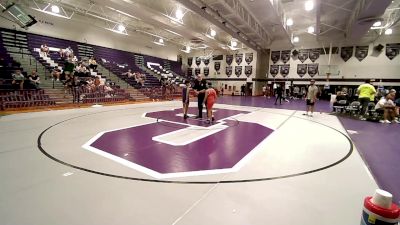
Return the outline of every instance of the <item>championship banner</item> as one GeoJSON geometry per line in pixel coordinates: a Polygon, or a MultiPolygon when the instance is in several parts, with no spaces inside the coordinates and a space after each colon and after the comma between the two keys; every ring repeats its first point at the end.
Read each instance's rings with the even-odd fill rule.
{"type": "Polygon", "coordinates": [[[192,77],[193,75],[193,68],[187,68],[187,77],[192,77]]]}
{"type": "Polygon", "coordinates": [[[274,77],[278,74],[279,70],[279,65],[270,65],[270,74],[274,77]]]}
{"type": "Polygon", "coordinates": [[[366,58],[368,54],[368,50],[369,46],[356,46],[355,56],[360,62],[365,58],[366,58]]]}
{"type": "Polygon", "coordinates": [[[400,50],[400,43],[393,43],[389,44],[386,44],[386,56],[391,60],[397,56],[399,54],[400,50]]]}
{"type": "Polygon", "coordinates": [[[204,67],[203,70],[204,75],[207,76],[209,75],[209,68],[208,67],[204,67]]]}
{"type": "Polygon", "coordinates": [[[219,62],[214,62],[214,69],[217,71],[219,71],[221,67],[221,63],[219,62]]]}
{"type": "Polygon", "coordinates": [[[341,53],[340,55],[342,59],[346,62],[352,57],[353,53],[353,46],[349,47],[342,47],[341,49],[341,53]]]}
{"type": "Polygon", "coordinates": [[[283,64],[285,65],[280,65],[280,72],[283,77],[285,77],[289,74],[290,64],[283,64]]]}
{"type": "Polygon", "coordinates": [[[245,66],[245,75],[248,77],[252,75],[252,66],[245,66]]]}
{"type": "Polygon", "coordinates": [[[198,67],[201,63],[201,59],[198,57],[196,57],[195,59],[195,63],[198,67]]]}
{"type": "Polygon", "coordinates": [[[312,62],[314,62],[319,58],[321,49],[320,48],[318,49],[311,49],[309,53],[309,57],[312,62]]]}
{"type": "Polygon", "coordinates": [[[303,77],[307,72],[307,64],[297,64],[297,74],[301,77],[303,77]]]}
{"type": "Polygon", "coordinates": [[[226,55],[226,63],[229,65],[231,65],[233,61],[233,55],[226,55]]]}
{"type": "Polygon", "coordinates": [[[210,59],[208,58],[206,59],[203,60],[203,61],[206,66],[210,63],[210,59]]]}
{"type": "Polygon", "coordinates": [[[242,73],[242,66],[235,66],[235,74],[237,77],[241,77],[240,76],[242,73]]]}
{"type": "Polygon", "coordinates": [[[193,61],[193,57],[188,57],[187,61],[188,59],[187,63],[188,61],[188,66],[191,66],[193,61]]]}
{"type": "Polygon", "coordinates": [[[298,58],[303,64],[305,60],[306,61],[309,56],[309,49],[300,49],[298,54],[298,58]]]}
{"type": "Polygon", "coordinates": [[[319,64],[308,64],[308,74],[312,77],[314,77],[317,73],[318,75],[318,68],[319,64]]]}
{"type": "Polygon", "coordinates": [[[253,53],[246,53],[245,56],[245,60],[248,65],[253,61],[253,53]]]}
{"type": "Polygon", "coordinates": [[[232,74],[232,69],[233,71],[232,66],[226,66],[226,74],[229,78],[232,74]]]}
{"type": "Polygon", "coordinates": [[[282,61],[286,64],[290,59],[291,50],[286,50],[281,52],[281,56],[280,57],[282,61]]]}
{"type": "Polygon", "coordinates": [[[239,65],[240,65],[243,60],[243,53],[239,53],[235,55],[235,60],[238,66],[239,65]]]}
{"type": "Polygon", "coordinates": [[[195,74],[196,76],[200,74],[200,68],[195,68],[195,74]]]}
{"type": "Polygon", "coordinates": [[[280,51],[272,51],[271,54],[271,61],[275,64],[279,61],[280,57],[280,53],[281,55],[280,51]]]}

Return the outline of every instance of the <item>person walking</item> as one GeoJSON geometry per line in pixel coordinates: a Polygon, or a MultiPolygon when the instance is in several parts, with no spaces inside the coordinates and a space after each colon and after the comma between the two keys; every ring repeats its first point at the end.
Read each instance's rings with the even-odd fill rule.
{"type": "Polygon", "coordinates": [[[360,103],[362,107],[360,113],[360,120],[366,120],[365,116],[368,105],[370,101],[374,101],[374,98],[376,93],[376,89],[371,85],[371,82],[368,78],[363,85],[362,83],[358,88],[357,91],[358,97],[359,95],[358,100],[360,103]]]}

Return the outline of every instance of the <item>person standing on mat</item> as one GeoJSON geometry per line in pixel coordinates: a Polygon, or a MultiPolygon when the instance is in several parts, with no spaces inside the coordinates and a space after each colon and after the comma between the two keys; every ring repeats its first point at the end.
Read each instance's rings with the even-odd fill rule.
{"type": "Polygon", "coordinates": [[[199,110],[197,118],[202,118],[203,103],[204,101],[205,96],[205,92],[207,88],[207,84],[205,80],[203,78],[201,74],[199,74],[198,76],[197,74],[197,79],[195,80],[193,89],[194,89],[198,99],[198,110],[199,110]]]}
{"type": "Polygon", "coordinates": [[[184,119],[186,119],[188,118],[187,114],[189,106],[189,103],[190,81],[188,80],[185,81],[185,85],[182,89],[182,94],[183,110],[183,115],[184,119]]]}
{"type": "Polygon", "coordinates": [[[318,90],[319,92],[318,88],[315,84],[315,80],[312,79],[310,82],[310,87],[309,85],[306,97],[306,106],[307,104],[306,113],[302,114],[305,115],[312,117],[313,115],[315,104],[317,98],[318,90]],[[307,113],[310,111],[310,114],[307,113]]]}
{"type": "Polygon", "coordinates": [[[217,94],[215,90],[212,86],[212,83],[208,83],[208,88],[205,93],[204,104],[206,105],[207,113],[207,123],[213,122],[214,120],[213,111],[212,113],[214,103],[215,103],[217,98],[217,94]]]}

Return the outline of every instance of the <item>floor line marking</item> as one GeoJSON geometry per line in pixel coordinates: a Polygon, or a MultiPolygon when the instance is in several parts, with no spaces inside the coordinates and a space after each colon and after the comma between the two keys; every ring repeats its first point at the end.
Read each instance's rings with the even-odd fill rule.
{"type": "Polygon", "coordinates": [[[295,110],[291,115],[280,124],[277,126],[275,130],[277,130],[282,126],[290,119],[296,114],[297,110],[295,110]]]}
{"type": "MultiPolygon", "coordinates": [[[[174,221],[171,225],[175,225],[180,221],[191,211],[203,200],[215,189],[217,188],[217,186],[221,183],[216,183],[205,193],[189,207],[185,212],[174,221]]],[[[221,180],[222,180],[228,175],[224,175],[221,180]]]]}

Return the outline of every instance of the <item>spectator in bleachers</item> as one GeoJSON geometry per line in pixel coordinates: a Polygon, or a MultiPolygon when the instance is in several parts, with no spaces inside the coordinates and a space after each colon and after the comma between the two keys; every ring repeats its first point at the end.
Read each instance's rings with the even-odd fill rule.
{"type": "Polygon", "coordinates": [[[49,52],[49,48],[46,43],[45,43],[41,45],[40,50],[42,54],[46,57],[48,56],[49,52]]]}
{"type": "Polygon", "coordinates": [[[133,74],[130,68],[127,72],[121,74],[124,76],[127,76],[129,78],[135,77],[135,76],[134,72],[133,74]]]}
{"type": "Polygon", "coordinates": [[[115,91],[108,85],[110,84],[105,84],[104,87],[104,91],[105,93],[109,93],[113,91],[115,91]]]}
{"type": "Polygon", "coordinates": [[[362,106],[360,114],[360,120],[366,120],[365,116],[366,112],[369,102],[374,101],[375,96],[376,92],[375,88],[371,84],[371,82],[368,78],[363,85],[362,83],[357,89],[358,99],[362,106]]]}
{"type": "Polygon", "coordinates": [[[96,76],[94,82],[95,89],[98,89],[101,83],[100,81],[100,77],[98,76],[96,76]]]}
{"type": "Polygon", "coordinates": [[[89,68],[89,64],[88,60],[85,59],[81,61],[82,66],[86,67],[88,69],[89,68]]]}
{"type": "Polygon", "coordinates": [[[392,99],[393,98],[393,94],[391,92],[384,97],[381,98],[375,106],[375,108],[376,112],[381,113],[383,113],[383,116],[384,120],[379,121],[382,123],[393,123],[391,122],[399,123],[399,121],[395,119],[396,113],[396,106],[392,99]]]}
{"type": "Polygon", "coordinates": [[[89,77],[90,75],[90,73],[84,65],[83,66],[81,62],[75,69],[75,71],[74,75],[76,75],[80,77],[89,77]]]}
{"type": "Polygon", "coordinates": [[[52,77],[52,79],[56,79],[58,81],[60,80],[61,72],[61,71],[57,65],[55,68],[54,66],[54,68],[51,75],[52,77]]]}
{"type": "Polygon", "coordinates": [[[97,68],[97,63],[94,57],[91,57],[89,60],[89,66],[92,70],[96,70],[97,68]]]}
{"type": "Polygon", "coordinates": [[[21,70],[16,70],[14,74],[12,74],[12,84],[17,88],[19,87],[20,90],[23,90],[24,82],[25,78],[23,74],[22,75],[21,70]]]}
{"type": "Polygon", "coordinates": [[[40,89],[39,85],[40,83],[40,77],[38,75],[36,70],[32,70],[31,74],[28,77],[29,80],[31,85],[34,86],[35,89],[40,89]]]}
{"type": "Polygon", "coordinates": [[[73,59],[73,53],[74,53],[71,47],[69,45],[64,51],[64,56],[67,58],[71,58],[72,57],[73,59]]]}

